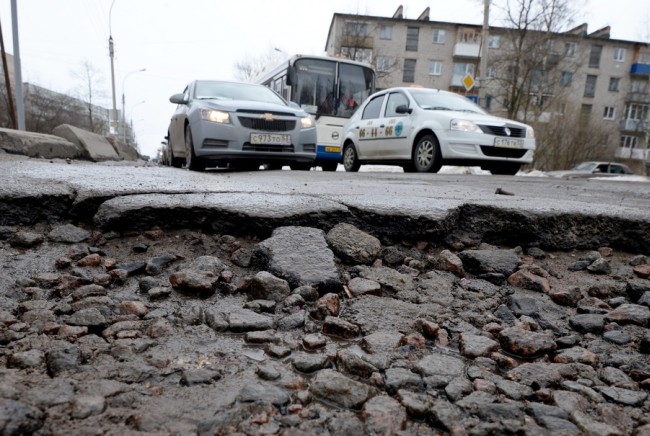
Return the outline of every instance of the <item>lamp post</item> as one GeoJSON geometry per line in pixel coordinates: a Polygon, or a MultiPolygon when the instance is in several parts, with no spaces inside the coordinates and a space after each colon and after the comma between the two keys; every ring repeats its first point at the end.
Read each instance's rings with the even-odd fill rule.
{"type": "Polygon", "coordinates": [[[125,112],[125,94],[124,90],[125,86],[125,82],[128,77],[133,74],[146,71],[146,67],[138,70],[132,71],[125,75],[123,79],[122,86],[122,124],[121,122],[122,128],[122,135],[123,141],[127,142],[126,141],[126,135],[125,112]]]}
{"type": "MultiPolygon", "coordinates": [[[[133,114],[136,107],[144,103],[146,103],[146,99],[141,101],[131,106],[130,111],[131,116],[130,121],[130,135],[129,135],[133,140],[134,148],[136,148],[135,139],[135,135],[133,125],[133,114]]],[[[126,126],[125,124],[125,128],[126,130],[126,126]]]]}
{"type": "Polygon", "coordinates": [[[109,11],[109,52],[111,68],[112,95],[113,115],[113,135],[117,136],[117,114],[116,99],[115,86],[114,63],[114,51],[112,33],[111,18],[112,10],[115,0],[112,1],[109,11]]]}

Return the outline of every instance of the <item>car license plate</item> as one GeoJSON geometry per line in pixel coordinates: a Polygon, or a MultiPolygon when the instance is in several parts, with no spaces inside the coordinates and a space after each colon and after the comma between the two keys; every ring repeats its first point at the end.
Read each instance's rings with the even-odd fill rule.
{"type": "Polygon", "coordinates": [[[340,148],[339,147],[331,146],[326,146],[325,148],[325,152],[338,153],[340,152],[340,148]]]}
{"type": "Polygon", "coordinates": [[[268,145],[291,145],[291,136],[288,134],[279,134],[257,133],[251,133],[250,140],[251,144],[255,145],[259,145],[263,144],[268,145]]]}
{"type": "Polygon", "coordinates": [[[523,139],[496,137],[494,142],[494,146],[498,147],[511,148],[523,148],[524,144],[524,140],[523,139]]]}

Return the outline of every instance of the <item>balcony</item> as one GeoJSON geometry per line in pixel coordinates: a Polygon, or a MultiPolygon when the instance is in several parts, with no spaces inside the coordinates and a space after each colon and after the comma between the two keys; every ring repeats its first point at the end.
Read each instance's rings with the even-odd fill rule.
{"type": "Polygon", "coordinates": [[[460,43],[456,43],[453,52],[453,56],[461,57],[478,58],[480,54],[480,45],[478,44],[460,43]]]}
{"type": "Polygon", "coordinates": [[[626,102],[631,103],[635,103],[650,104],[650,93],[646,92],[629,92],[626,97],[626,102]]]}
{"type": "Polygon", "coordinates": [[[620,147],[616,150],[615,157],[622,159],[631,159],[636,160],[647,161],[649,156],[649,152],[648,150],[633,148],[628,148],[620,147]]]}
{"type": "Polygon", "coordinates": [[[650,64],[646,63],[634,63],[631,67],[630,74],[634,75],[649,76],[650,76],[650,64]]]}
{"type": "Polygon", "coordinates": [[[620,126],[620,130],[624,131],[637,132],[643,132],[648,130],[648,122],[646,121],[630,119],[623,119],[620,126]]]}

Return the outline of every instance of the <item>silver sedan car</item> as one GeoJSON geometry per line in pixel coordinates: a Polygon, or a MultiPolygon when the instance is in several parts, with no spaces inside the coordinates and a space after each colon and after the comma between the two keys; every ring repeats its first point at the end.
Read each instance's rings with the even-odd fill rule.
{"type": "Polygon", "coordinates": [[[400,87],[387,89],[371,95],[353,115],[344,128],[342,160],[346,171],[357,171],[362,164],[401,165],[405,172],[436,172],[444,165],[478,166],[494,174],[515,175],[522,165],[532,163],[535,147],[534,131],[530,126],[516,121],[492,116],[463,96],[446,91],[417,87],[400,87]]]}
{"type": "Polygon", "coordinates": [[[316,129],[314,121],[306,112],[295,105],[286,101],[272,90],[262,85],[222,81],[197,80],[190,83],[183,92],[170,97],[170,102],[178,105],[170,121],[167,135],[169,160],[174,167],[180,167],[184,164],[189,170],[203,171],[207,166],[254,170],[263,165],[267,168],[278,169],[285,165],[297,170],[309,170],[315,158],[316,148],[316,129]]]}

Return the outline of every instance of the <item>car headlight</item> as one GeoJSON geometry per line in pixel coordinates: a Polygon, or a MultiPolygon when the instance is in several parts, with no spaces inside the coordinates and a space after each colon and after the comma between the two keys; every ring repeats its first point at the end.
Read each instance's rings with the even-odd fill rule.
{"type": "Polygon", "coordinates": [[[227,124],[231,124],[229,113],[223,111],[207,109],[201,109],[201,115],[202,119],[217,123],[227,124]]]}
{"type": "Polygon", "coordinates": [[[311,117],[307,116],[308,117],[302,117],[301,120],[301,128],[303,129],[310,128],[314,126],[314,123],[311,117]]]}
{"type": "Polygon", "coordinates": [[[467,132],[482,133],[482,130],[473,122],[468,120],[456,119],[452,119],[450,122],[450,130],[454,130],[467,132]]]}
{"type": "Polygon", "coordinates": [[[526,132],[526,136],[527,138],[531,138],[535,139],[534,130],[532,127],[527,127],[526,132]]]}

